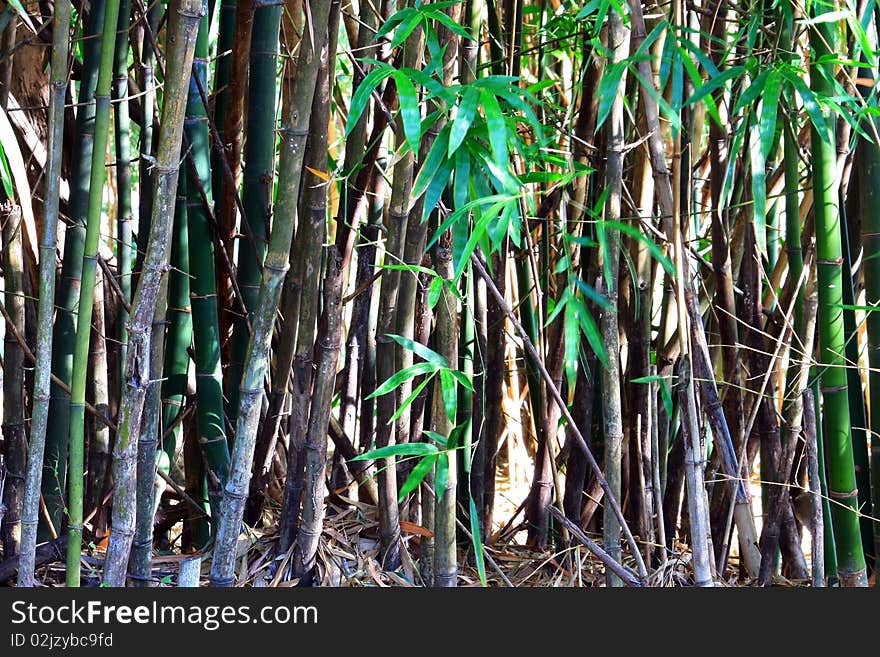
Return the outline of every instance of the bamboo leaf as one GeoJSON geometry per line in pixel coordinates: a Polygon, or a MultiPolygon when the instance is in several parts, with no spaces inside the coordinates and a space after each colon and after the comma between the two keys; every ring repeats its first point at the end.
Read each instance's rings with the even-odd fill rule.
{"type": "Polygon", "coordinates": [[[758,249],[762,253],[766,253],[766,216],[767,208],[765,160],[762,151],[761,144],[760,127],[753,119],[750,131],[750,163],[753,204],[754,230],[758,249]]]}
{"type": "Polygon", "coordinates": [[[391,445],[368,451],[349,460],[356,461],[374,460],[384,458],[402,456],[427,456],[439,454],[437,449],[432,443],[415,442],[401,444],[391,445]]]}
{"type": "Polygon", "coordinates": [[[572,297],[571,289],[566,286],[559,300],[555,302],[544,324],[545,328],[550,325],[553,321],[564,309],[569,301],[572,297]]]}
{"type": "Polygon", "coordinates": [[[411,7],[407,7],[394,13],[379,29],[376,34],[376,39],[383,37],[388,34],[398,25],[415,13],[417,11],[411,7]]]}
{"type": "Polygon", "coordinates": [[[447,446],[448,441],[448,437],[442,434],[433,431],[425,430],[422,432],[432,440],[445,449],[447,446]]]}
{"type": "Polygon", "coordinates": [[[440,11],[434,10],[426,10],[424,14],[442,24],[457,35],[466,40],[470,41],[474,40],[473,36],[464,28],[453,20],[450,16],[440,11]]]}
{"type": "Polygon", "coordinates": [[[449,369],[449,373],[458,381],[458,383],[471,392],[475,391],[473,385],[466,375],[461,371],[449,369]]]}
{"type": "Polygon", "coordinates": [[[427,299],[429,308],[433,309],[439,300],[444,286],[443,280],[439,277],[435,277],[431,282],[428,293],[428,299],[427,299]]]}
{"type": "Polygon", "coordinates": [[[778,71],[771,71],[768,76],[763,95],[760,119],[760,134],[761,152],[765,160],[769,157],[775,138],[781,83],[781,77],[778,71]]]}
{"type": "Polygon", "coordinates": [[[456,384],[456,380],[447,368],[440,370],[441,392],[448,419],[454,423],[457,411],[458,399],[456,384]]]}
{"type": "Polygon", "coordinates": [[[734,113],[737,113],[757,100],[764,90],[767,79],[771,71],[766,70],[759,73],[744,90],[737,100],[734,106],[734,113]]]}
{"type": "Polygon", "coordinates": [[[457,149],[455,154],[453,200],[454,204],[456,208],[461,208],[467,203],[470,179],[471,157],[468,149],[457,149]]]}
{"type": "Polygon", "coordinates": [[[402,44],[412,33],[416,27],[422,23],[424,19],[420,12],[413,10],[412,14],[405,17],[394,31],[394,36],[390,43],[392,49],[402,44]]]}
{"type": "Polygon", "coordinates": [[[487,582],[483,551],[483,546],[480,532],[479,521],[479,517],[473,496],[469,494],[469,512],[471,533],[474,549],[474,554],[479,577],[483,586],[488,586],[487,582]]]}
{"type": "Polygon", "coordinates": [[[449,135],[449,127],[445,126],[435,140],[424,161],[413,185],[412,198],[417,199],[425,192],[440,168],[442,163],[446,160],[449,135]]]}
{"type": "Polygon", "coordinates": [[[585,297],[600,307],[600,309],[610,309],[611,305],[610,301],[593,287],[576,277],[573,278],[574,282],[577,287],[585,297]]]}
{"type": "Polygon", "coordinates": [[[576,315],[579,321],[582,331],[587,339],[588,343],[603,366],[608,367],[608,356],[601,333],[595,320],[579,299],[573,296],[569,303],[574,303],[580,306],[576,315]]]}
{"type": "Polygon", "coordinates": [[[382,64],[381,66],[370,71],[364,78],[353,93],[350,104],[346,129],[346,136],[349,136],[366,108],[372,93],[379,84],[385,79],[394,73],[394,69],[386,64],[382,64]]]}
{"type": "Polygon", "coordinates": [[[36,35],[37,31],[27,11],[20,1],[21,0],[7,0],[19,16],[22,21],[28,28],[32,34],[36,35]]]}
{"type": "MultiPolygon", "coordinates": [[[[438,368],[448,368],[449,364],[446,358],[422,344],[402,336],[393,334],[388,334],[388,336],[401,346],[406,349],[413,352],[425,361],[434,365],[438,368]]],[[[439,278],[436,280],[443,280],[439,278]]]]}
{"type": "Polygon", "coordinates": [[[412,403],[430,382],[434,375],[432,374],[425,377],[413,390],[410,394],[399,406],[387,423],[389,425],[393,424],[412,403]]]}
{"type": "Polygon", "coordinates": [[[813,125],[820,136],[827,144],[831,144],[831,137],[823,113],[816,96],[813,92],[794,71],[783,69],[781,72],[783,76],[794,88],[803,103],[813,125]]]}
{"type": "Polygon", "coordinates": [[[405,71],[394,71],[393,76],[397,88],[400,105],[400,114],[407,142],[413,153],[417,154],[421,135],[421,115],[418,98],[414,87],[405,71]]]}
{"type": "Polygon", "coordinates": [[[484,89],[480,96],[486,119],[488,131],[494,162],[499,169],[506,169],[508,165],[508,150],[507,146],[508,130],[502,111],[495,95],[484,89]]]}
{"type": "Polygon", "coordinates": [[[434,363],[426,362],[419,362],[409,367],[394,374],[378,388],[365,398],[369,399],[381,396],[395,390],[400,384],[421,374],[425,374],[434,372],[439,368],[434,363]]]}
{"type": "Polygon", "coordinates": [[[437,453],[424,457],[417,463],[401,487],[398,498],[398,503],[402,503],[405,498],[421,484],[425,477],[434,467],[438,458],[437,453]]]}
{"type": "Polygon", "coordinates": [[[597,94],[599,98],[599,103],[596,128],[596,131],[602,126],[609,115],[623,75],[627,69],[628,63],[625,59],[614,63],[608,68],[601,78],[597,94]]]}
{"type": "Polygon", "coordinates": [[[442,500],[445,494],[446,486],[448,481],[449,471],[449,458],[447,452],[441,452],[438,457],[435,473],[435,494],[438,501],[442,500]]]}
{"type": "Polygon", "coordinates": [[[675,267],[659,246],[647,235],[641,232],[632,226],[621,222],[611,221],[604,221],[605,226],[615,229],[636,239],[643,243],[648,248],[650,255],[656,259],[670,276],[675,277],[676,275],[675,267]]]}
{"type": "Polygon", "coordinates": [[[470,86],[464,93],[460,104],[457,109],[456,115],[451,128],[448,147],[448,156],[451,157],[456,152],[466,136],[476,114],[480,98],[480,93],[478,89],[470,86]]]}
{"type": "Polygon", "coordinates": [[[447,186],[453,169],[453,159],[444,159],[429,183],[426,189],[422,212],[421,220],[423,223],[438,205],[447,186]]]}
{"type": "Polygon", "coordinates": [[[705,84],[694,90],[693,94],[685,101],[684,106],[686,107],[700,101],[711,94],[716,90],[721,88],[730,80],[741,75],[744,71],[743,66],[733,66],[725,70],[710,78],[705,84]]]}
{"type": "Polygon", "coordinates": [[[564,326],[564,368],[568,384],[570,389],[574,389],[576,381],[580,347],[580,322],[577,316],[578,310],[575,303],[566,303],[564,326]]]}

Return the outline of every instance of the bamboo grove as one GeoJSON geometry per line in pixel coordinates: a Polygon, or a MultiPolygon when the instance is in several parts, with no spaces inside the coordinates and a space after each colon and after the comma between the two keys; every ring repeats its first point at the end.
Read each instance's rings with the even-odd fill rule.
{"type": "Polygon", "coordinates": [[[874,582],[880,551],[880,114],[877,101],[880,10],[874,0],[671,0],[665,3],[549,0],[6,0],[0,13],[0,257],[3,291],[0,580],[20,586],[295,585],[686,586],[744,585],[867,586],[874,582]]]}

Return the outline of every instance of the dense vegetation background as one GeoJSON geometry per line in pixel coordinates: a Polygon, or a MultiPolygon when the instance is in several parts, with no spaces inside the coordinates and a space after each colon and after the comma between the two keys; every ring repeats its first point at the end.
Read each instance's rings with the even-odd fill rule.
{"type": "Polygon", "coordinates": [[[702,585],[730,584],[869,585],[880,549],[880,445],[873,438],[880,413],[880,159],[876,80],[880,14],[874,0],[781,0],[563,1],[179,0],[8,0],[0,13],[0,136],[3,302],[1,576],[18,584],[193,585],[202,571],[212,585],[702,585]]]}

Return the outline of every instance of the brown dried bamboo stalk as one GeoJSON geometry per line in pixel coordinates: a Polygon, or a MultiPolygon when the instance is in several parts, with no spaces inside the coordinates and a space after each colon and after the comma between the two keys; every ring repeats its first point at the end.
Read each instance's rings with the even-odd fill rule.
{"type": "Polygon", "coordinates": [[[293,562],[295,575],[303,586],[311,584],[313,577],[319,540],[323,527],[326,465],[328,426],[334,392],[339,353],[342,340],[341,311],[342,284],[345,272],[341,269],[342,263],[334,245],[328,248],[327,273],[324,282],[324,309],[316,343],[316,357],[317,365],[304,452],[305,469],[302,518],[297,536],[293,562]]]}

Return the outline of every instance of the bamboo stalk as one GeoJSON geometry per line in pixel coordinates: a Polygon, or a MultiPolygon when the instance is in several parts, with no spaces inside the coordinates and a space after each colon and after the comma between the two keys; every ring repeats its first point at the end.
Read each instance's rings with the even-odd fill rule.
{"type": "MultiPolygon", "coordinates": [[[[139,168],[139,180],[140,184],[139,207],[138,245],[131,285],[135,287],[142,271],[149,235],[152,213],[152,204],[156,181],[152,160],[156,150],[159,125],[155,114],[158,84],[156,70],[158,55],[158,45],[154,40],[164,13],[163,3],[152,3],[146,11],[142,2],[138,1],[141,17],[143,40],[140,59],[141,87],[143,91],[139,146],[140,159],[139,168]]],[[[120,361],[120,380],[124,381],[127,358],[127,335],[120,361]]]]}
{"type": "Polygon", "coordinates": [[[193,351],[196,381],[197,416],[199,441],[206,458],[209,495],[214,515],[219,511],[221,489],[228,475],[229,463],[229,452],[225,425],[221,362],[221,338],[219,324],[215,269],[215,250],[211,222],[208,215],[212,203],[211,152],[207,113],[200,91],[207,79],[210,29],[207,11],[201,21],[197,39],[186,110],[184,134],[190,149],[191,161],[185,176],[186,211],[191,303],[193,334],[193,351]]]}
{"type": "Polygon", "coordinates": [[[156,183],[153,195],[151,230],[144,266],[134,297],[129,328],[129,348],[126,365],[125,388],[119,411],[119,430],[114,451],[113,477],[116,482],[113,505],[113,528],[104,567],[103,582],[110,586],[122,586],[125,582],[129,551],[134,534],[135,464],[146,390],[150,380],[150,344],[153,314],[167,266],[171,238],[170,224],[172,220],[179,166],[186,98],[186,87],[191,69],[202,6],[199,0],[178,0],[169,16],[168,51],[160,136],[156,160],[156,183]]]}
{"type": "Polygon", "coordinates": [[[236,438],[233,445],[230,473],[224,489],[213,561],[211,568],[211,583],[216,586],[229,586],[233,584],[237,539],[251,475],[263,380],[268,369],[268,355],[274,321],[284,277],[289,268],[288,255],[296,223],[298,195],[303,166],[303,154],[315,85],[320,65],[320,52],[326,39],[330,1],[322,0],[311,5],[311,30],[308,38],[303,37],[296,79],[291,93],[289,110],[285,112],[281,150],[280,171],[275,218],[258,298],[241,386],[237,417],[236,438]]]}
{"type": "Polygon", "coordinates": [[[135,523],[131,558],[130,577],[133,586],[144,587],[151,585],[152,553],[155,510],[165,486],[164,481],[157,477],[158,450],[160,445],[161,423],[161,384],[164,372],[166,319],[169,277],[166,273],[161,279],[151,325],[149,370],[150,378],[146,391],[136,452],[136,468],[135,523]]]}
{"type": "MultiPolygon", "coordinates": [[[[131,158],[130,129],[128,90],[128,57],[130,48],[129,31],[131,16],[131,0],[120,0],[116,40],[114,54],[114,75],[112,84],[116,165],[117,224],[116,247],[118,274],[118,282],[125,301],[131,303],[133,255],[134,246],[132,226],[133,220],[131,172],[130,164],[131,158]]],[[[120,307],[117,317],[120,367],[125,362],[127,347],[127,323],[129,315],[126,309],[120,307]]],[[[142,113],[152,115],[152,105],[145,102],[141,108],[148,108],[142,113]]]]}
{"type": "MultiPolygon", "coordinates": [[[[84,262],[87,218],[90,192],[91,168],[96,127],[96,103],[94,99],[98,74],[102,28],[106,1],[99,0],[90,7],[87,38],[83,50],[83,71],[79,91],[79,102],[83,104],[77,114],[76,126],[79,149],[73,162],[71,176],[72,187],[68,211],[71,221],[66,227],[60,281],[56,302],[58,309],[55,315],[52,355],[52,371],[63,382],[72,387],[77,327],[76,310],[80,295],[80,283],[84,262]]],[[[43,495],[53,527],[60,526],[67,476],[69,435],[72,409],[70,395],[55,385],[49,399],[50,409],[46,435],[46,452],[44,456],[43,495]]],[[[103,172],[104,153],[101,153],[101,168],[103,172]]]]}
{"type": "MultiPolygon", "coordinates": [[[[445,488],[435,490],[433,576],[433,585],[439,587],[456,587],[458,571],[456,536],[456,494],[458,461],[456,452],[452,451],[440,456],[447,464],[445,488]]],[[[436,323],[434,331],[434,342],[439,348],[439,352],[450,363],[458,362],[458,300],[448,284],[443,286],[436,310],[436,323]]],[[[455,418],[450,418],[446,409],[442,387],[438,382],[434,387],[431,417],[432,431],[449,438],[447,445],[450,449],[459,447],[452,441],[452,432],[455,427],[455,418]]],[[[435,272],[445,281],[451,281],[454,276],[452,245],[452,235],[448,232],[440,241],[433,254],[435,272]]],[[[439,463],[435,467],[435,483],[439,480],[439,463]]]]}
{"type": "MultiPolygon", "coordinates": [[[[85,510],[95,515],[92,525],[92,536],[102,537],[107,533],[108,511],[101,501],[109,488],[108,469],[110,462],[110,428],[98,420],[94,414],[89,414],[88,419],[89,436],[88,469],[85,510]]],[[[87,387],[96,407],[104,414],[109,413],[109,385],[105,313],[105,269],[99,268],[96,273],[96,286],[89,360],[89,367],[92,374],[87,387]]]]}
{"type": "MultiPolygon", "coordinates": [[[[282,6],[273,1],[255,0],[248,83],[247,138],[244,148],[243,186],[242,201],[245,215],[241,218],[243,231],[252,237],[252,243],[240,243],[238,251],[237,279],[247,313],[246,320],[253,326],[255,310],[261,286],[261,269],[266,255],[269,236],[270,212],[274,178],[276,102],[276,71],[282,6]]],[[[235,425],[238,405],[238,384],[241,380],[249,341],[249,337],[244,317],[236,317],[233,321],[229,363],[226,371],[227,413],[235,425]]]]}
{"type": "MultiPolygon", "coordinates": [[[[604,469],[612,493],[616,499],[621,499],[621,459],[623,447],[623,421],[621,405],[621,375],[618,312],[620,237],[618,229],[604,227],[605,247],[600,253],[605,274],[601,290],[610,303],[600,314],[600,328],[606,350],[607,364],[602,369],[602,392],[605,454],[604,469]]],[[[624,99],[626,79],[625,73],[616,89],[608,124],[607,159],[605,168],[606,186],[609,192],[605,207],[605,221],[619,223],[621,216],[621,195],[623,180],[624,154],[624,99]]],[[[625,60],[629,53],[629,30],[624,27],[620,12],[611,12],[607,44],[612,53],[610,66],[625,60]]],[[[610,505],[604,508],[603,540],[605,548],[613,560],[620,562],[620,530],[613,510],[610,505]]],[[[610,572],[606,572],[606,586],[622,586],[622,581],[610,572]]]]}
{"type": "MultiPolygon", "coordinates": [[[[287,320],[281,336],[281,343],[276,360],[277,382],[273,387],[269,413],[277,414],[285,396],[288,372],[292,371],[292,391],[289,410],[288,469],[279,529],[280,535],[278,550],[285,553],[297,535],[296,528],[301,508],[306,464],[305,452],[309,426],[317,322],[319,318],[321,293],[322,245],[326,241],[327,207],[327,189],[320,177],[313,172],[326,168],[331,78],[328,67],[336,54],[334,48],[321,56],[321,66],[312,103],[308,142],[304,159],[307,172],[303,174],[303,188],[300,194],[298,223],[290,254],[292,264],[285,290],[287,298],[283,313],[287,320]]],[[[331,34],[336,34],[339,2],[331,2],[329,22],[331,34]]],[[[267,424],[267,428],[275,434],[275,426],[267,424]]]]}
{"type": "MultiPolygon", "coordinates": [[[[823,569],[826,575],[826,585],[830,587],[839,586],[838,567],[836,544],[834,536],[834,521],[831,511],[831,499],[828,493],[828,479],[825,452],[825,443],[822,431],[822,423],[815,419],[821,417],[821,392],[819,372],[818,368],[815,364],[811,369],[810,377],[812,381],[811,391],[814,402],[813,411],[814,428],[817,444],[818,473],[820,481],[820,490],[822,510],[823,534],[823,552],[824,556],[823,569]]],[[[805,422],[809,419],[805,415],[805,422]]]]}
{"type": "MultiPolygon", "coordinates": [[[[824,407],[822,415],[823,435],[827,447],[829,496],[836,501],[831,510],[834,521],[834,537],[837,548],[838,570],[842,586],[863,586],[868,583],[857,512],[857,493],[844,353],[846,340],[844,333],[842,303],[842,288],[843,282],[840,219],[838,204],[839,173],[834,152],[834,123],[826,112],[826,129],[823,135],[815,126],[811,126],[811,146],[813,154],[813,180],[819,299],[819,339],[822,395],[824,407]]],[[[810,44],[814,63],[811,69],[811,87],[817,95],[826,96],[832,94],[833,65],[814,60],[829,54],[836,43],[833,31],[826,22],[810,29],[810,44]]],[[[815,5],[816,15],[820,17],[830,9],[825,2],[815,5]]]]}
{"type": "Polygon", "coordinates": [[[221,275],[219,259],[234,260],[234,242],[237,224],[238,181],[241,168],[242,132],[249,56],[251,44],[254,9],[254,0],[241,0],[233,5],[230,1],[221,3],[221,17],[225,21],[234,15],[234,23],[231,47],[227,45],[225,22],[221,32],[224,38],[218,38],[218,52],[232,51],[215,70],[215,81],[214,122],[217,127],[216,141],[218,148],[213,149],[211,154],[212,190],[216,201],[215,210],[222,245],[215,254],[218,258],[217,270],[218,317],[221,337],[228,336],[231,320],[229,313],[232,303],[232,290],[227,277],[221,275]],[[227,165],[231,176],[227,177],[224,170],[227,165]]]}
{"type": "Polygon", "coordinates": [[[67,564],[67,587],[75,587],[80,585],[80,559],[82,543],[84,456],[85,402],[93,305],[95,296],[97,262],[100,234],[104,187],[107,175],[105,164],[110,118],[110,101],[120,0],[107,0],[104,13],[100,56],[95,93],[95,118],[89,187],[88,212],[82,264],[70,398],[68,523],[67,564]]]}
{"type": "Polygon", "coordinates": [[[25,428],[26,405],[25,401],[24,354],[14,335],[24,333],[25,315],[25,298],[23,292],[22,211],[20,207],[10,199],[0,205],[0,221],[2,225],[3,253],[4,293],[10,326],[5,331],[3,355],[3,386],[2,432],[4,444],[4,481],[0,503],[5,509],[0,528],[4,558],[14,557],[19,554],[21,543],[21,527],[27,453],[27,442],[25,428]]]}
{"type": "Polygon", "coordinates": [[[318,545],[323,528],[328,426],[341,341],[341,306],[342,284],[345,272],[341,268],[341,260],[334,246],[330,246],[327,255],[327,273],[324,284],[324,309],[316,342],[316,360],[317,368],[305,442],[305,468],[302,519],[297,536],[294,557],[294,575],[300,578],[300,585],[309,585],[313,579],[318,545]]]}
{"type": "Polygon", "coordinates": [[[824,530],[821,486],[819,471],[817,428],[815,414],[815,402],[811,388],[807,387],[803,392],[803,398],[802,407],[808,459],[809,485],[811,500],[811,525],[810,529],[812,537],[811,548],[811,578],[813,587],[825,587],[825,579],[824,530]]]}
{"type": "MultiPolygon", "coordinates": [[[[394,165],[387,218],[385,222],[385,264],[397,265],[402,261],[405,246],[408,212],[413,181],[414,152],[406,148],[394,165]]],[[[396,329],[395,324],[401,277],[399,270],[385,270],[380,282],[379,303],[376,333],[376,380],[380,383],[387,381],[396,371],[396,358],[397,344],[389,335],[396,329]]],[[[401,563],[397,474],[395,457],[387,457],[385,466],[379,473],[380,561],[386,569],[395,570],[401,563]]],[[[376,447],[381,448],[395,443],[394,428],[391,420],[396,410],[395,395],[388,393],[377,398],[376,405],[376,447]]],[[[411,68],[416,66],[421,53],[422,29],[417,27],[408,37],[404,46],[404,65],[411,68]]],[[[399,147],[406,142],[399,116],[395,129],[395,144],[399,147]]]]}
{"type": "MultiPolygon", "coordinates": [[[[880,258],[867,256],[880,252],[880,150],[876,145],[860,139],[856,151],[857,190],[861,219],[861,244],[866,255],[862,263],[864,279],[866,305],[875,306],[880,300],[880,258]]],[[[871,441],[870,464],[871,488],[874,510],[880,510],[880,370],[880,311],[873,309],[866,313],[865,321],[868,339],[868,361],[869,425],[871,441]]],[[[872,522],[876,573],[880,560],[880,523],[872,522]]],[[[871,75],[870,71],[862,69],[859,76],[867,77],[871,75]]]]}

